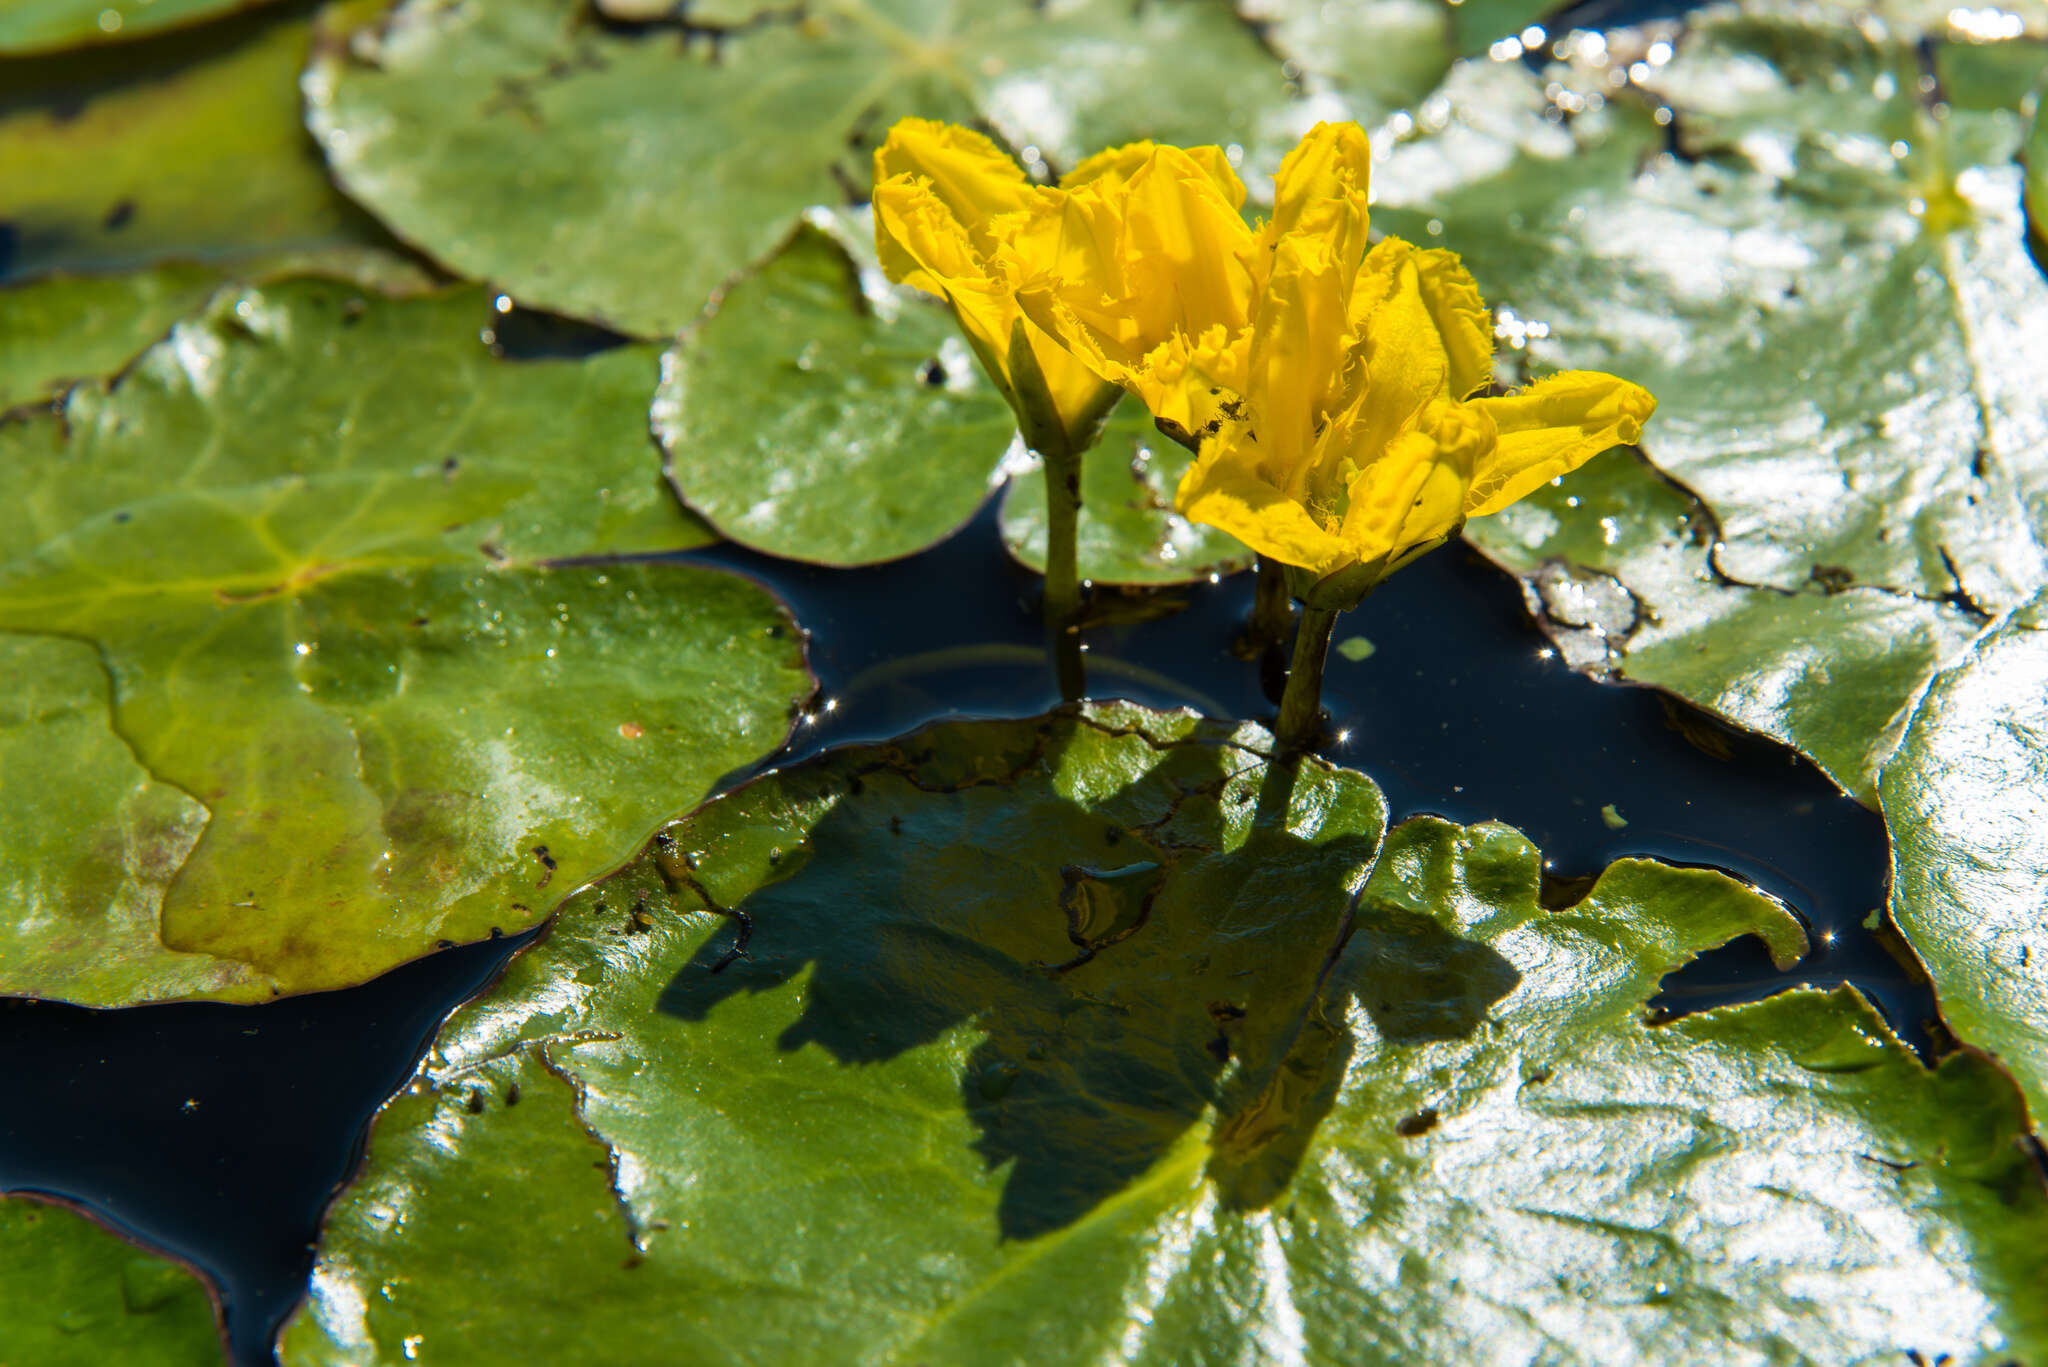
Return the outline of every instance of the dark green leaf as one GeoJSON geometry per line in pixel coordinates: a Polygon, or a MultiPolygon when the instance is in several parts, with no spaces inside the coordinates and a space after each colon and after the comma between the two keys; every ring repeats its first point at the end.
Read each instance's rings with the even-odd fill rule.
{"type": "Polygon", "coordinates": [[[7,750],[8,836],[33,858],[11,877],[0,990],[105,1004],[177,995],[253,996],[354,983],[434,946],[532,923],[559,896],[631,851],[660,814],[699,797],[720,774],[775,747],[808,683],[794,626],[765,591],[723,573],[675,565],[548,568],[546,558],[697,545],[704,536],[662,487],[641,416],[656,364],[652,347],[623,347],[580,361],[502,362],[478,338],[493,316],[481,290],[393,302],[329,280],[230,290],[143,355],[116,385],[75,388],[60,415],[0,428],[0,462],[18,510],[0,529],[0,632],[30,668],[6,671],[7,750]],[[108,780],[83,792],[72,769],[86,753],[108,780]],[[50,636],[92,643],[83,655],[50,636]]]}
{"type": "Polygon", "coordinates": [[[1417,819],[1381,840],[1383,803],[1369,779],[1317,763],[1269,764],[1264,733],[1119,706],[1025,722],[941,726],[888,746],[845,750],[725,795],[662,833],[638,861],[578,897],[494,989],[455,1016],[374,1133],[367,1169],[329,1217],[310,1300],[282,1343],[289,1367],[448,1360],[861,1362],[1712,1361],[2006,1360],[2048,1349],[2048,1201],[2019,1137],[2024,1109],[2009,1079],[1973,1053],[1926,1071],[1852,990],[1804,991],[1652,1026],[1643,1007],[1663,976],[1702,949],[1753,932],[1787,963],[1804,941],[1786,910],[1717,873],[1623,860],[1572,907],[1540,906],[1538,853],[1512,830],[1417,819]]]}
{"type": "Polygon", "coordinates": [[[224,1355],[207,1286],[187,1267],[139,1249],[70,1208],[22,1197],[0,1200],[0,1355],[0,1362],[35,1367],[219,1367],[224,1355]]]}

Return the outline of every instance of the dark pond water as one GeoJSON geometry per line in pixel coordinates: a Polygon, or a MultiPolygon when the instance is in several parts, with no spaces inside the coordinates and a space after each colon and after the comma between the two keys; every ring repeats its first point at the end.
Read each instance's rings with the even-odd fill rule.
{"type": "MultiPolygon", "coordinates": [[[[1815,952],[1791,974],[1778,974],[1751,941],[1708,956],[1671,979],[1660,1004],[1677,1011],[1759,996],[1794,982],[1856,982],[1909,1041],[1924,1045],[1934,1002],[1861,924],[1884,899],[1886,852],[1882,823],[1787,749],[1730,731],[1649,691],[1596,683],[1572,672],[1546,652],[1511,579],[1454,545],[1409,568],[1339,625],[1338,638],[1365,637],[1375,649],[1361,661],[1332,657],[1325,698],[1332,714],[1331,759],[1370,772],[1385,789],[1396,819],[1429,811],[1462,821],[1497,818],[1523,829],[1545,852],[1562,894],[1618,856],[1638,854],[1728,869],[1781,897],[1813,926],[1815,952]]],[[[356,1161],[371,1114],[405,1079],[444,1014],[487,982],[522,938],[444,951],[359,988],[250,1007],[175,1005],[106,1013],[35,1001],[0,1004],[0,1055],[10,1060],[8,1109],[0,1120],[0,1185],[65,1195],[209,1271],[223,1287],[238,1364],[269,1363],[272,1332],[302,1294],[321,1209],[356,1161]]],[[[827,746],[890,737],[940,715],[1033,716],[1059,701],[1036,615],[1037,580],[1002,552],[993,501],[966,529],[931,552],[891,565],[850,572],[795,565],[726,545],[679,558],[741,571],[769,584],[809,629],[819,702],[776,763],[792,763],[827,746]]],[[[1272,717],[1258,669],[1229,653],[1250,602],[1250,575],[1112,601],[1144,619],[1090,631],[1090,693],[1237,717],[1272,717]]]]}

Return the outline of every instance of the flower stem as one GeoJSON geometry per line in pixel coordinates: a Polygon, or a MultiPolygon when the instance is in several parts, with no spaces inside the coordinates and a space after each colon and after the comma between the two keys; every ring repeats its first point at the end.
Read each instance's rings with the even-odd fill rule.
{"type": "Polygon", "coordinates": [[[1257,562],[1255,594],[1250,617],[1237,642],[1235,652],[1239,658],[1251,660],[1284,643],[1293,619],[1293,613],[1285,566],[1267,556],[1259,555],[1257,562]]]}
{"type": "Polygon", "coordinates": [[[1044,591],[1044,608],[1047,625],[1071,625],[1078,614],[1080,597],[1077,564],[1077,528],[1080,503],[1080,457],[1042,453],[1047,493],[1047,554],[1044,591]]]}
{"type": "Polygon", "coordinates": [[[1284,753],[1309,749],[1320,733],[1322,711],[1320,697],[1325,665],[1337,612],[1304,605],[1277,725],[1277,737],[1284,753]]]}
{"type": "Polygon", "coordinates": [[[1079,649],[1078,619],[1080,608],[1080,590],[1077,561],[1077,531],[1080,502],[1080,454],[1041,452],[1047,489],[1047,553],[1044,588],[1044,616],[1063,698],[1077,701],[1084,689],[1079,649]]]}

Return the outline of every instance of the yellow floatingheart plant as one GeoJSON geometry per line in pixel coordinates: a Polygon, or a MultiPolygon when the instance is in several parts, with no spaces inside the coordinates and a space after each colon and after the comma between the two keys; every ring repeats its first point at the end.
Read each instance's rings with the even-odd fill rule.
{"type": "Polygon", "coordinates": [[[1185,175],[1129,190],[1117,239],[1091,257],[1074,250],[1018,291],[1024,308],[1092,370],[1141,396],[1164,426],[1195,444],[1199,455],[1178,488],[1177,507],[1188,518],[1227,530],[1259,552],[1300,570],[1305,594],[1339,606],[1473,518],[1496,511],[1612,446],[1635,441],[1656,402],[1641,386],[1595,372],[1561,372],[1512,395],[1490,396],[1493,323],[1476,285],[1452,252],[1387,239],[1367,250],[1369,143],[1357,124],[1322,124],[1289,153],[1276,179],[1274,213],[1256,229],[1244,225],[1224,188],[1212,179],[1185,175]],[[1180,315],[1164,333],[1151,318],[1164,308],[1180,315]]]}
{"type": "Polygon", "coordinates": [[[1610,375],[1580,371],[1557,373],[1511,395],[1490,395],[1493,319],[1456,254],[1390,238],[1367,250],[1369,143],[1356,124],[1323,124],[1288,155],[1276,179],[1274,214],[1255,229],[1230,222],[1219,207],[1237,208],[1224,188],[1203,177],[1179,176],[1126,195],[1119,236],[1089,235],[1094,252],[1071,250],[1018,290],[1021,306],[1095,372],[1142,397],[1165,428],[1197,447],[1197,457],[1177,490],[1176,506],[1187,518],[1228,530],[1271,561],[1289,566],[1294,592],[1306,607],[1281,723],[1283,739],[1302,744],[1311,729],[1331,620],[1388,574],[1457,533],[1468,519],[1497,511],[1612,446],[1636,441],[1656,402],[1642,387],[1610,375]],[[1155,340],[1145,325],[1166,305],[1179,313],[1165,337],[1155,340]]]}
{"type": "Polygon", "coordinates": [[[1047,266],[1017,291],[1025,312],[1096,372],[1142,399],[1164,429],[1190,445],[1218,425],[1218,414],[1245,386],[1249,334],[1282,242],[1299,239],[1323,242],[1338,263],[1352,269],[1366,251],[1368,146],[1357,124],[1324,125],[1310,133],[1282,165],[1273,214],[1254,230],[1241,215],[1245,189],[1224,163],[1219,175],[1194,152],[1175,159],[1162,147],[1146,167],[1135,169],[1113,205],[1098,207],[1086,191],[1070,197],[1064,216],[1062,250],[1035,254],[1047,266]]]}

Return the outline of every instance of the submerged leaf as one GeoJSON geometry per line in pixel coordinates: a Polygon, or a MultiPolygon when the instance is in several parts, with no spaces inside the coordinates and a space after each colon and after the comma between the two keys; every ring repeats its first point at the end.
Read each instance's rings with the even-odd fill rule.
{"type": "Polygon", "coordinates": [[[141,357],[116,385],[75,388],[57,415],[0,428],[0,462],[19,510],[0,530],[0,639],[40,667],[5,677],[9,798],[40,813],[36,827],[9,827],[33,858],[8,888],[0,990],[102,1004],[199,994],[244,998],[358,982],[434,946],[531,924],[559,896],[629,853],[657,817],[778,744],[808,683],[794,626],[765,590],[723,573],[677,565],[549,567],[546,558],[690,547],[705,536],[663,489],[640,415],[655,367],[652,347],[622,347],[581,360],[501,361],[477,337],[493,315],[481,290],[384,301],[342,282],[309,280],[227,292],[141,357]],[[111,787],[75,796],[61,774],[84,745],[95,747],[111,787]],[[100,659],[52,656],[57,636],[90,643],[100,659]]]}
{"type": "Polygon", "coordinates": [[[1572,907],[1540,906],[1538,852],[1512,830],[1417,819],[1382,837],[1384,804],[1369,779],[1316,762],[1270,763],[1264,734],[1121,705],[1022,722],[946,724],[884,746],[844,749],[730,792],[662,832],[634,864],[578,896],[494,988],[456,1015],[376,1129],[366,1170],[329,1215],[309,1301],[281,1344],[289,1367],[527,1354],[539,1342],[561,1364],[719,1357],[782,1362],[1560,1361],[1959,1359],[1990,1362],[2047,1348],[2048,1201],[2019,1137],[2024,1111],[2010,1080],[1973,1053],[1925,1070],[1856,993],[1803,990],[1654,1026],[1643,1010],[1663,976],[1703,949],[1754,933],[1786,964],[1805,942],[1786,910],[1718,873],[1623,860],[1572,907]],[[584,1332],[592,1306],[610,1307],[602,1337],[584,1332]]]}

